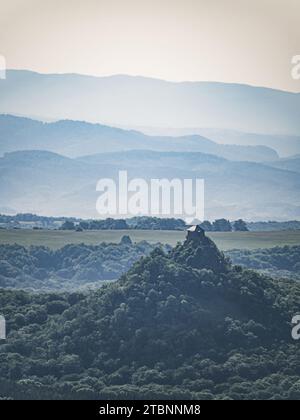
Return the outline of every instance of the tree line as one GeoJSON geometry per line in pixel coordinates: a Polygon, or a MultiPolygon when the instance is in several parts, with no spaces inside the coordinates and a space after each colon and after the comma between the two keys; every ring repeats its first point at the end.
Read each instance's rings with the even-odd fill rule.
{"type": "MultiPolygon", "coordinates": [[[[82,221],[78,223],[68,220],[64,222],[60,229],[65,230],[81,231],[88,230],[128,230],[132,229],[137,230],[173,230],[184,231],[191,225],[187,225],[182,219],[147,217],[137,217],[130,219],[114,219],[110,218],[103,220],[82,221]]],[[[199,224],[206,232],[219,232],[248,231],[247,223],[241,219],[231,222],[225,219],[218,219],[213,222],[205,221],[199,224]]]]}
{"type": "MultiPolygon", "coordinates": [[[[101,230],[114,229],[121,230],[136,229],[141,230],[145,229],[150,230],[184,230],[188,227],[182,219],[168,218],[146,217],[135,217],[127,219],[114,219],[110,218],[103,220],[85,220],[76,218],[60,217],[46,217],[28,213],[29,214],[18,214],[13,216],[7,215],[0,215],[0,227],[10,227],[21,228],[26,224],[31,224],[36,228],[58,229],[59,227],[65,230],[101,230]]],[[[300,221],[292,221],[280,222],[274,221],[252,222],[246,222],[241,219],[232,221],[222,218],[214,221],[197,222],[203,227],[205,231],[221,231],[225,232],[232,231],[269,231],[292,230],[300,230],[300,221]]]]}

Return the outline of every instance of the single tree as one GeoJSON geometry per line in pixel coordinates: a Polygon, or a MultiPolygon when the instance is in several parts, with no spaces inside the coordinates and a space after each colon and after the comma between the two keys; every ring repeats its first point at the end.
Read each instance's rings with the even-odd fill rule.
{"type": "Polygon", "coordinates": [[[234,232],[235,231],[241,231],[239,232],[245,231],[243,232],[248,231],[250,230],[248,228],[246,222],[241,219],[238,220],[233,223],[234,232]]]}

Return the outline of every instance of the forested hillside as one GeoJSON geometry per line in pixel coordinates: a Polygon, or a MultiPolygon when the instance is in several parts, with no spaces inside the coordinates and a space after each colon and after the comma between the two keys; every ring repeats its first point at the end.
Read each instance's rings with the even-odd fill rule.
{"type": "MultiPolygon", "coordinates": [[[[58,250],[54,250],[41,246],[32,246],[28,248],[18,245],[0,245],[0,287],[17,289],[41,291],[59,291],[76,290],[83,287],[99,287],[103,285],[103,281],[116,280],[125,273],[142,257],[148,256],[159,244],[151,244],[145,241],[133,244],[129,236],[124,236],[119,244],[103,243],[95,246],[82,244],[78,245],[68,245],[58,250]]],[[[235,265],[240,265],[246,268],[262,271],[276,277],[300,279],[300,246],[286,246],[267,249],[247,250],[234,250],[226,251],[225,255],[235,265]]],[[[202,268],[210,268],[209,263],[210,259],[215,266],[215,256],[193,254],[195,250],[188,245],[179,252],[181,262],[189,261],[193,258],[198,261],[202,268]]],[[[171,247],[163,244],[164,251],[170,251],[171,247]]]]}
{"type": "Polygon", "coordinates": [[[226,254],[232,261],[235,264],[262,272],[268,274],[273,277],[286,278],[290,278],[293,280],[300,280],[300,246],[285,246],[283,247],[276,247],[268,249],[246,250],[234,250],[226,252],[226,254]]]}
{"type": "Polygon", "coordinates": [[[65,294],[31,295],[24,292],[0,291],[1,310],[6,317],[8,326],[8,338],[0,346],[0,396],[16,398],[58,398],[125,399],[136,398],[239,399],[300,399],[299,377],[300,371],[300,346],[291,337],[291,319],[299,310],[300,284],[288,280],[280,281],[231,265],[210,239],[199,238],[176,247],[169,255],[157,249],[134,265],[130,271],[117,282],[85,295],[77,293],[65,294]]]}
{"type": "Polygon", "coordinates": [[[275,247],[270,249],[244,250],[232,250],[227,253],[234,264],[242,265],[249,268],[256,269],[284,270],[300,274],[300,246],[286,246],[284,247],[275,247]]]}
{"type": "Polygon", "coordinates": [[[76,245],[68,245],[56,251],[45,247],[36,247],[32,246],[28,249],[19,245],[0,245],[0,287],[5,288],[30,289],[39,291],[60,290],[73,290],[86,286],[100,286],[104,280],[116,280],[124,273],[138,260],[143,256],[147,256],[156,247],[144,241],[133,245],[130,238],[125,236],[119,244],[108,244],[104,243],[97,246],[89,246],[84,244],[76,245]]]}

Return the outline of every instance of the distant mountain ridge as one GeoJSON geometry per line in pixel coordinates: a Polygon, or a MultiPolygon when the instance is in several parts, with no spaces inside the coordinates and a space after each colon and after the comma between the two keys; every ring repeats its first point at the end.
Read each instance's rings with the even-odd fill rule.
{"type": "Polygon", "coordinates": [[[295,156],[290,158],[284,159],[280,159],[273,162],[268,162],[268,165],[272,166],[275,168],[286,170],[288,170],[294,172],[300,173],[300,156],[295,156]]]}
{"type": "Polygon", "coordinates": [[[99,218],[96,209],[96,202],[99,195],[96,191],[96,184],[100,178],[111,178],[117,181],[119,170],[127,170],[129,178],[142,178],[146,181],[155,178],[205,179],[206,217],[212,219],[223,217],[231,219],[243,218],[247,220],[283,220],[300,218],[300,182],[299,173],[274,168],[264,164],[252,162],[234,162],[218,157],[201,153],[163,152],[143,151],[139,150],[96,155],[73,159],[45,151],[30,151],[7,153],[0,161],[0,207],[12,208],[19,213],[30,212],[50,216],[72,216],[86,218],[99,218]]]}
{"type": "Polygon", "coordinates": [[[253,86],[212,82],[185,82],[177,83],[142,77],[119,75],[107,77],[98,77],[70,74],[51,75],[19,70],[8,70],[6,80],[0,80],[0,113],[8,113],[20,115],[40,115],[48,119],[63,119],[82,120],[92,122],[103,122],[108,125],[163,127],[205,127],[271,134],[300,135],[300,94],[253,86]]]}
{"type": "Polygon", "coordinates": [[[138,127],[139,131],[149,135],[160,136],[162,135],[167,136],[187,136],[193,134],[193,135],[197,134],[208,138],[220,144],[251,146],[260,146],[262,145],[273,149],[282,157],[288,157],[299,154],[300,156],[300,136],[278,135],[255,133],[240,132],[235,130],[231,130],[207,128],[200,128],[196,127],[190,128],[162,128],[138,127]]]}
{"type": "Polygon", "coordinates": [[[94,154],[106,152],[114,152],[141,149],[145,150],[164,151],[198,152],[220,156],[227,159],[235,160],[264,161],[277,159],[278,155],[273,149],[263,146],[252,146],[220,145],[207,138],[197,135],[192,135],[180,137],[148,136],[137,131],[121,129],[98,124],[66,120],[49,123],[8,115],[0,115],[0,154],[21,150],[45,150],[71,157],[77,157],[87,154],[94,154]]]}

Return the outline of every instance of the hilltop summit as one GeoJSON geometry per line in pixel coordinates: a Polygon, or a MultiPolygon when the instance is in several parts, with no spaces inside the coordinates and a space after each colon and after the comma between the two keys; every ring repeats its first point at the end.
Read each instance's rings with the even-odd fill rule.
{"type": "Polygon", "coordinates": [[[286,399],[300,398],[299,389],[300,355],[299,344],[291,340],[291,320],[298,309],[300,286],[296,282],[280,281],[229,265],[212,241],[204,235],[196,240],[188,240],[167,255],[159,248],[135,264],[130,271],[119,280],[85,296],[70,295],[65,303],[60,301],[65,297],[57,295],[54,301],[44,304],[43,298],[6,291],[0,295],[0,304],[9,306],[10,314],[16,314],[16,321],[10,321],[9,343],[1,346],[0,396],[32,398],[43,389],[45,397],[58,393],[60,398],[71,399],[89,398],[97,400],[102,399],[271,399],[277,394],[286,399]],[[30,299],[35,304],[33,313],[24,302],[30,299]],[[16,389],[15,394],[8,393],[7,389],[16,389]],[[21,325],[19,313],[24,314],[21,325]],[[36,303],[42,305],[38,313],[36,303]]]}
{"type": "Polygon", "coordinates": [[[186,240],[182,245],[178,245],[172,252],[172,257],[177,263],[199,269],[208,269],[214,271],[212,272],[220,273],[228,271],[230,264],[224,254],[220,251],[212,240],[205,235],[205,231],[198,225],[190,227],[187,231],[187,236],[186,240]]]}

